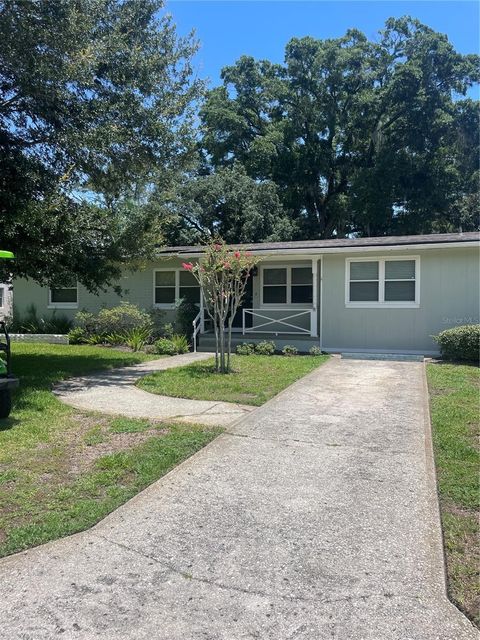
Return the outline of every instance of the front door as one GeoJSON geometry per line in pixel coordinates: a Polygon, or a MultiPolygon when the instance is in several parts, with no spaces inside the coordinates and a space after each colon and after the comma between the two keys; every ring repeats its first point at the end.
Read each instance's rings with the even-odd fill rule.
{"type": "MultiPolygon", "coordinates": [[[[236,313],[232,325],[233,329],[242,330],[243,314],[243,308],[251,309],[253,305],[253,277],[251,274],[247,281],[246,286],[244,297],[242,303],[236,313]]],[[[252,315],[246,312],[245,317],[245,321],[246,327],[252,327],[252,315]]]]}

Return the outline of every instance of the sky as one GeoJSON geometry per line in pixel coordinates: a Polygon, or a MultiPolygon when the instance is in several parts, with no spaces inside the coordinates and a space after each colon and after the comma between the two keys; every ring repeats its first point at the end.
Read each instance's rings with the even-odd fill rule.
{"type": "Polygon", "coordinates": [[[202,46],[196,61],[199,77],[209,78],[211,87],[220,84],[220,72],[222,67],[233,63],[243,54],[278,62],[283,62],[284,48],[290,38],[309,35],[321,39],[342,36],[348,28],[355,27],[364,32],[369,38],[375,39],[389,16],[412,15],[432,28],[446,34],[460,53],[479,53],[480,2],[468,0],[413,0],[407,1],[385,0],[290,1],[276,0],[167,0],[167,9],[173,16],[180,34],[187,34],[193,27],[202,46]]]}

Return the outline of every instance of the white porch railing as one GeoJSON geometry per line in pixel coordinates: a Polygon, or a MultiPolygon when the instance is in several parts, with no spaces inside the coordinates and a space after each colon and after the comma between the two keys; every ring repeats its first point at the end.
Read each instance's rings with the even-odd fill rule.
{"type": "Polygon", "coordinates": [[[242,334],[251,333],[272,334],[276,335],[280,334],[303,335],[316,336],[316,309],[286,309],[282,308],[260,309],[249,309],[243,308],[242,334]],[[308,318],[308,326],[301,326],[305,323],[299,323],[301,318],[308,318]],[[246,325],[247,316],[252,319],[252,324],[248,328],[246,325]],[[276,316],[281,311],[283,315],[276,316]]]}
{"type": "Polygon", "coordinates": [[[193,336],[192,334],[193,342],[193,350],[196,354],[197,350],[197,336],[201,329],[202,325],[201,318],[202,320],[203,310],[197,314],[192,322],[193,328],[193,336]]]}

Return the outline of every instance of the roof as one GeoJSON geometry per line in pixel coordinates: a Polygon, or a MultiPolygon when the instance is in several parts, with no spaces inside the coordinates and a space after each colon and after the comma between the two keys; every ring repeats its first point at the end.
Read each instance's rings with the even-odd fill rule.
{"type": "MultiPolygon", "coordinates": [[[[446,245],[454,243],[480,243],[480,232],[466,232],[462,233],[434,234],[401,236],[384,236],[357,238],[340,238],[321,240],[311,240],[257,243],[232,245],[236,248],[256,253],[287,252],[308,251],[356,249],[374,247],[394,247],[422,245],[446,245]]],[[[157,249],[158,254],[192,255],[204,253],[204,246],[179,246],[177,247],[166,247],[157,249]]]]}

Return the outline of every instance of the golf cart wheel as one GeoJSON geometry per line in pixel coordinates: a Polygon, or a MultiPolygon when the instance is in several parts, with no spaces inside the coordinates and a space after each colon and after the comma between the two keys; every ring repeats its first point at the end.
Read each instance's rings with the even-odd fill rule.
{"type": "Polygon", "coordinates": [[[7,418],[11,411],[11,394],[9,390],[0,391],[0,418],[7,418]]]}

